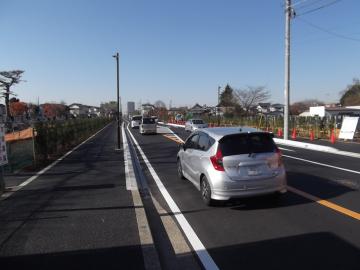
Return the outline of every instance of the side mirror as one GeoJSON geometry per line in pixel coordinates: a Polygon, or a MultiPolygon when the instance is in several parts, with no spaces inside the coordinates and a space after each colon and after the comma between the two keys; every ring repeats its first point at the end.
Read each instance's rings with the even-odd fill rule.
{"type": "Polygon", "coordinates": [[[186,151],[186,148],[184,143],[180,143],[179,146],[179,150],[181,150],[181,149],[185,151],[186,151]]]}

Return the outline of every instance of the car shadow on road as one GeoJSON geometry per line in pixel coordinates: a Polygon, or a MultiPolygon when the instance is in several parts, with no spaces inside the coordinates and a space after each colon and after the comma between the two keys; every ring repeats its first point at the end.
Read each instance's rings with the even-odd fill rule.
{"type": "MultiPolygon", "coordinates": [[[[204,249],[196,251],[200,257],[207,257],[208,253],[219,269],[249,269],[286,270],[290,269],[295,270],[311,269],[344,270],[353,270],[358,269],[359,264],[360,252],[357,247],[345,240],[329,232],[316,232],[256,241],[204,249]]],[[[132,245],[127,246],[91,249],[76,250],[26,255],[13,255],[7,256],[0,253],[1,265],[1,270],[16,269],[40,270],[45,269],[59,270],[68,269],[145,269],[140,245],[132,245]]],[[[195,254],[191,252],[186,252],[177,257],[177,265],[181,265],[183,261],[195,254]]],[[[146,248],[146,244],[142,249],[146,248]]]]}
{"type": "Polygon", "coordinates": [[[210,254],[220,269],[260,269],[273,270],[289,269],[293,270],[316,269],[338,270],[339,269],[359,269],[360,250],[353,245],[333,234],[328,232],[317,232],[271,239],[241,244],[215,248],[208,250],[210,254]]]}
{"type": "MultiPolygon", "coordinates": [[[[310,174],[295,172],[288,172],[287,175],[288,181],[288,185],[301,191],[320,198],[320,199],[329,200],[333,199],[347,193],[355,191],[355,190],[343,185],[337,184],[328,179],[310,174]]],[[[231,200],[223,204],[225,206],[231,207],[231,209],[238,210],[246,210],[267,209],[272,208],[287,207],[301,204],[314,203],[314,201],[289,191],[286,193],[279,197],[270,196],[260,196],[248,198],[231,200]]]]}
{"type": "Polygon", "coordinates": [[[0,252],[1,268],[2,270],[13,269],[26,269],[30,270],[34,269],[38,270],[45,269],[59,270],[68,269],[145,269],[143,263],[142,254],[140,245],[132,245],[134,246],[113,247],[109,248],[89,249],[80,250],[59,252],[39,254],[14,256],[3,256],[0,252]]]}

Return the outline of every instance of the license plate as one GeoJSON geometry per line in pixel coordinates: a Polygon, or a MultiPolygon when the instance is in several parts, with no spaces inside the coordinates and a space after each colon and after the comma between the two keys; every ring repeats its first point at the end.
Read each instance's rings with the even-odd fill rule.
{"type": "Polygon", "coordinates": [[[256,167],[249,167],[248,170],[248,175],[251,176],[256,176],[261,174],[261,171],[256,167]]]}

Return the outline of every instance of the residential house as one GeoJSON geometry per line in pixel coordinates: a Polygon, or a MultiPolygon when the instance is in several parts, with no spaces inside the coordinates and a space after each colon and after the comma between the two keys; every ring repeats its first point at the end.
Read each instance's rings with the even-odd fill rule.
{"type": "Polygon", "coordinates": [[[192,117],[195,118],[201,118],[208,114],[211,110],[210,107],[205,106],[207,105],[202,106],[197,103],[194,106],[188,110],[188,113],[192,114],[192,117]]]}
{"type": "Polygon", "coordinates": [[[259,103],[256,108],[258,114],[262,114],[266,116],[283,116],[284,110],[284,105],[276,103],[277,104],[265,103],[259,103]]]}
{"type": "Polygon", "coordinates": [[[85,105],[78,103],[74,103],[70,105],[69,104],[70,114],[75,118],[83,118],[88,117],[89,113],[89,110],[90,106],[85,105]]]}
{"type": "Polygon", "coordinates": [[[88,117],[94,118],[95,117],[99,117],[101,113],[100,111],[100,107],[90,106],[88,109],[88,117]]]}

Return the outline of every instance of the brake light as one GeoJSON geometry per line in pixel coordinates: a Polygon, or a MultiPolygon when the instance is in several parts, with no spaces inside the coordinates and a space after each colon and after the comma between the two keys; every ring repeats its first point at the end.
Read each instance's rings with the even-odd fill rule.
{"type": "Polygon", "coordinates": [[[216,153],[215,156],[211,156],[210,159],[215,170],[221,171],[225,171],[223,165],[223,156],[220,148],[218,148],[216,153]]]}
{"type": "Polygon", "coordinates": [[[278,148],[277,147],[276,151],[278,162],[278,167],[282,166],[283,162],[282,161],[282,151],[278,148]]]}

